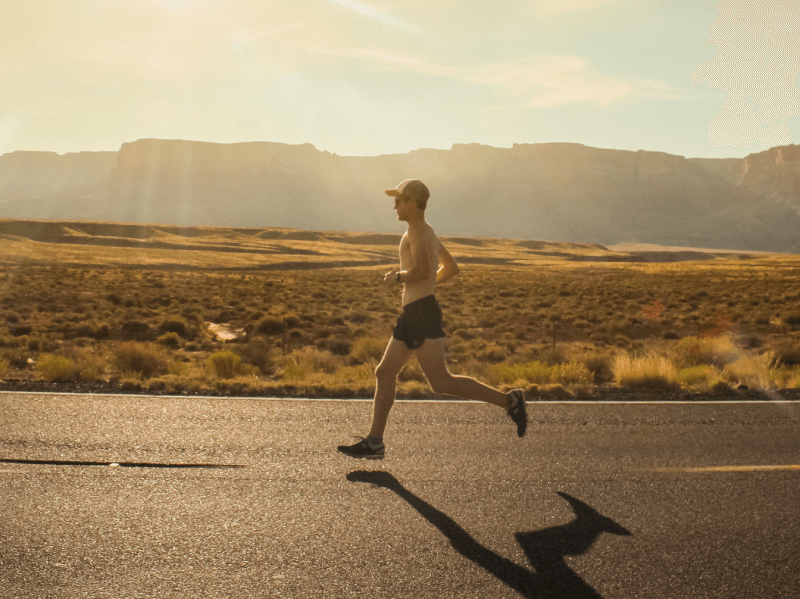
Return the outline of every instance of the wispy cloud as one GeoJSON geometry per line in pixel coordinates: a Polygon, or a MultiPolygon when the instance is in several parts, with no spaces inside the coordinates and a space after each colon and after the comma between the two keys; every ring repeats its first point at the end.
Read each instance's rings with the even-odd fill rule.
{"type": "Polygon", "coordinates": [[[607,106],[620,101],[644,98],[671,98],[675,99],[688,97],[688,93],[656,80],[631,78],[626,80],[596,71],[585,58],[574,56],[542,56],[516,62],[498,63],[461,67],[446,67],[421,64],[420,68],[426,74],[456,79],[469,83],[489,87],[494,95],[503,102],[521,103],[532,108],[548,108],[581,103],[593,103],[600,106],[607,106]]]}
{"type": "Polygon", "coordinates": [[[327,46],[308,46],[303,49],[311,53],[344,58],[359,58],[368,59],[391,63],[398,65],[416,65],[422,62],[417,59],[399,55],[385,50],[374,48],[338,48],[327,46]]]}
{"type": "Polygon", "coordinates": [[[383,23],[397,29],[416,35],[423,35],[427,32],[416,26],[390,14],[376,9],[370,6],[355,0],[328,0],[328,1],[353,11],[361,15],[383,23]]]}
{"type": "Polygon", "coordinates": [[[653,0],[538,0],[534,5],[534,12],[541,15],[562,13],[583,10],[589,10],[606,6],[618,8],[627,7],[631,5],[646,3],[653,0]]]}

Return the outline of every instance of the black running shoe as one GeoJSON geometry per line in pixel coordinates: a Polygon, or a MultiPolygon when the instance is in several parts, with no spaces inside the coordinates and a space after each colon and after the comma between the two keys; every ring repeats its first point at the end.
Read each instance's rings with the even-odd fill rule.
{"type": "Polygon", "coordinates": [[[517,402],[505,409],[517,426],[517,431],[518,437],[522,438],[525,434],[527,425],[526,401],[522,390],[513,390],[511,393],[511,397],[517,402]]]}
{"type": "Polygon", "coordinates": [[[346,455],[354,458],[371,459],[375,459],[379,460],[384,458],[385,451],[385,447],[383,443],[379,442],[374,445],[365,438],[359,442],[349,446],[338,446],[337,450],[346,455]]]}

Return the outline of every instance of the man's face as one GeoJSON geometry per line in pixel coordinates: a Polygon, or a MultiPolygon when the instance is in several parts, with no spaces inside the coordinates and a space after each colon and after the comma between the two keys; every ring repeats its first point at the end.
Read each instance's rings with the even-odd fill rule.
{"type": "Polygon", "coordinates": [[[413,200],[405,195],[395,196],[394,209],[395,209],[399,220],[404,221],[408,220],[410,213],[413,208],[413,200]]]}

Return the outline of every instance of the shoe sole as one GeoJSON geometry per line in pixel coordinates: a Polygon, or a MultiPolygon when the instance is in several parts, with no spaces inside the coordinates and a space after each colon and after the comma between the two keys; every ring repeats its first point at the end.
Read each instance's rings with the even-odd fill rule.
{"type": "Polygon", "coordinates": [[[339,450],[339,454],[340,453],[348,457],[359,459],[380,460],[384,458],[384,455],[363,455],[353,454],[339,450]]]}

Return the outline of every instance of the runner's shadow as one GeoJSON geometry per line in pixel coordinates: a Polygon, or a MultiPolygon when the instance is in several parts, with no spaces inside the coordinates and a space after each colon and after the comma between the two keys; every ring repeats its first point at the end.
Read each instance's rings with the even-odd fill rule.
{"type": "Polygon", "coordinates": [[[602,532],[618,535],[631,536],[629,531],[584,503],[564,493],[558,492],[573,508],[576,518],[567,524],[532,532],[516,533],[515,536],[536,571],[524,568],[481,545],[452,519],[405,488],[393,475],[383,471],[353,471],[346,476],[351,482],[367,482],[391,490],[410,505],[447,537],[454,549],[527,598],[592,599],[602,598],[597,591],[584,581],[564,561],[565,556],[582,554],[587,552],[602,532]]]}

